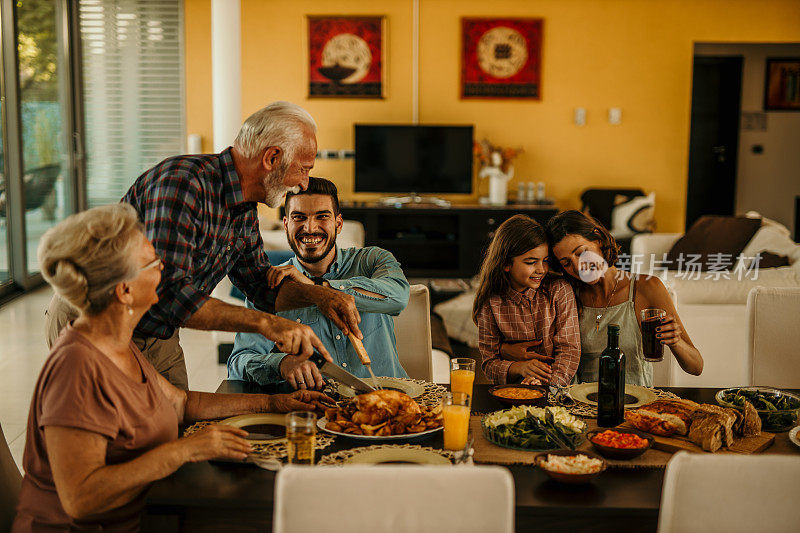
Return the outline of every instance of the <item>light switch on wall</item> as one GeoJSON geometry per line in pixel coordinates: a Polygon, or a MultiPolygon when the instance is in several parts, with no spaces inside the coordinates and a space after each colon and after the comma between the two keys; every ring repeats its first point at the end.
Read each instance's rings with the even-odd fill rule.
{"type": "Polygon", "coordinates": [[[575,125],[581,126],[585,125],[586,121],[586,109],[582,107],[579,107],[574,109],[574,121],[575,125]]]}
{"type": "Polygon", "coordinates": [[[608,119],[609,123],[613,125],[617,125],[621,123],[621,108],[615,108],[610,108],[608,114],[608,119]]]}

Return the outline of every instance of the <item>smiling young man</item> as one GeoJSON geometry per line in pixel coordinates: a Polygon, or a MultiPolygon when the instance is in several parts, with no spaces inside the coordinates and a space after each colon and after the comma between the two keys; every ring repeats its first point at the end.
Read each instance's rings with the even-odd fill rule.
{"type": "MultiPolygon", "coordinates": [[[[336,239],[342,228],[343,221],[340,212],[336,186],[327,179],[310,177],[307,190],[286,195],[284,226],[288,242],[295,254],[295,258],[271,270],[268,280],[275,286],[287,278],[299,283],[321,285],[353,296],[361,318],[360,327],[365,348],[371,356],[373,370],[377,376],[408,377],[398,360],[392,315],[398,315],[408,303],[409,285],[398,263],[390,252],[377,247],[342,249],[336,246],[336,239]]],[[[228,378],[255,382],[263,385],[287,382],[294,389],[320,389],[323,385],[322,377],[315,365],[301,358],[283,353],[275,347],[275,343],[258,334],[237,332],[234,348],[228,362],[228,378]]],[[[315,307],[280,312],[279,316],[310,326],[328,350],[337,365],[359,377],[370,376],[347,337],[315,307]]]]}

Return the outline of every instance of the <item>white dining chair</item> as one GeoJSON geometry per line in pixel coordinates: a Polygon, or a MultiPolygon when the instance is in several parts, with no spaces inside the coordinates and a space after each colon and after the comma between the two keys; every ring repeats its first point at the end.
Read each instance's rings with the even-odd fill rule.
{"type": "Polygon", "coordinates": [[[10,531],[15,514],[15,508],[17,504],[22,478],[10,451],[1,426],[0,429],[0,532],[10,531]]]}
{"type": "Polygon", "coordinates": [[[408,305],[398,316],[394,317],[394,326],[399,362],[410,378],[432,381],[433,373],[430,313],[430,298],[427,286],[423,285],[411,285],[408,305]]]}
{"type": "Polygon", "coordinates": [[[800,328],[797,321],[800,316],[800,288],[779,288],[755,287],[748,293],[747,308],[747,322],[748,326],[747,345],[748,355],[752,370],[751,384],[790,388],[800,388],[800,328]]]}
{"type": "Polygon", "coordinates": [[[510,472],[505,468],[494,466],[368,466],[355,465],[338,467],[285,467],[276,476],[273,533],[305,533],[310,531],[341,532],[367,531],[392,533],[509,532],[514,531],[514,487],[510,472]]]}
{"type": "Polygon", "coordinates": [[[705,533],[711,531],[723,531],[727,533],[761,533],[797,531],[800,517],[800,457],[788,455],[745,455],[678,452],[667,464],[663,485],[658,528],[658,533],[705,533]]]}

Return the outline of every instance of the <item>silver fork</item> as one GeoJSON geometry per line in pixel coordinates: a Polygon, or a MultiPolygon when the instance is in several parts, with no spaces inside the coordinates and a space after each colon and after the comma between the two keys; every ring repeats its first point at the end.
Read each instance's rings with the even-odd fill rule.
{"type": "Polygon", "coordinates": [[[550,385],[549,389],[554,398],[556,404],[566,407],[575,404],[574,400],[569,396],[568,392],[568,388],[554,385],[550,385]]]}
{"type": "Polygon", "coordinates": [[[473,453],[472,445],[474,441],[474,436],[471,434],[469,434],[464,448],[455,454],[455,460],[454,464],[458,465],[459,464],[467,463],[470,458],[472,457],[473,453]]]}

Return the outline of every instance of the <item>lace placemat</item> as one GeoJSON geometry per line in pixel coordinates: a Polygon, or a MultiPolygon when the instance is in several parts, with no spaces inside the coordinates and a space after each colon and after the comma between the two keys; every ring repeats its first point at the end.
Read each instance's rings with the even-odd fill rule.
{"type": "Polygon", "coordinates": [[[326,466],[332,466],[330,465],[340,466],[345,464],[356,455],[365,451],[371,450],[392,449],[402,448],[422,450],[436,453],[446,458],[452,462],[454,459],[454,452],[446,450],[420,446],[420,445],[405,444],[403,445],[375,445],[364,447],[353,448],[325,455],[319,459],[317,465],[326,466]]]}
{"type": "MultiPolygon", "coordinates": [[[[562,405],[573,415],[585,418],[597,418],[597,410],[596,405],[578,401],[574,401],[574,404],[555,403],[555,397],[552,393],[548,393],[548,401],[550,405],[562,405]]],[[[658,399],[677,399],[680,397],[673,393],[656,388],[648,388],[647,389],[655,394],[658,399]]]]}
{"type": "MultiPolygon", "coordinates": [[[[440,404],[444,395],[448,391],[445,387],[441,385],[423,380],[408,378],[391,378],[398,381],[402,381],[416,384],[423,387],[424,391],[421,397],[415,398],[418,403],[425,406],[432,407],[440,404]]],[[[326,387],[323,392],[335,398],[337,396],[330,387],[326,387]]]]}
{"type": "Polygon", "coordinates": [[[424,387],[425,391],[422,396],[423,397],[417,399],[417,402],[426,406],[431,407],[441,404],[442,399],[448,391],[444,386],[422,380],[408,378],[404,378],[403,381],[409,381],[420,385],[424,387]]]}
{"type": "MultiPolygon", "coordinates": [[[[282,438],[266,443],[252,443],[252,452],[250,453],[265,459],[272,459],[283,460],[287,458],[288,454],[286,444],[286,439],[282,438]]],[[[324,449],[331,445],[335,440],[335,436],[325,433],[317,432],[315,442],[315,450],[319,451],[324,449]]],[[[207,420],[198,422],[189,427],[184,431],[183,436],[187,436],[192,434],[207,426],[220,422],[220,420],[207,420]]]]}

